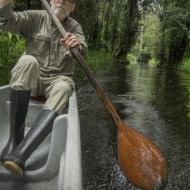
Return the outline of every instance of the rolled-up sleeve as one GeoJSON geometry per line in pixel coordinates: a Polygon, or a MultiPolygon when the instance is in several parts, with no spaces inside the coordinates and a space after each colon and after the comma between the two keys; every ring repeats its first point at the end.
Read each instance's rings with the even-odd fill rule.
{"type": "Polygon", "coordinates": [[[7,22],[10,17],[12,12],[13,12],[12,9],[12,4],[8,4],[4,6],[1,6],[0,9],[0,27],[3,26],[5,26],[7,22]]]}
{"type": "Polygon", "coordinates": [[[0,29],[3,30],[7,31],[12,33],[21,34],[25,36],[26,32],[27,25],[28,19],[28,14],[24,12],[17,12],[19,13],[13,12],[12,4],[7,4],[7,5],[0,7],[0,29]]]}
{"type": "Polygon", "coordinates": [[[74,28],[73,28],[71,32],[75,35],[76,35],[81,45],[82,43],[83,47],[83,51],[82,54],[85,58],[87,54],[87,46],[84,34],[83,35],[83,31],[82,28],[80,24],[76,24],[74,28]]]}

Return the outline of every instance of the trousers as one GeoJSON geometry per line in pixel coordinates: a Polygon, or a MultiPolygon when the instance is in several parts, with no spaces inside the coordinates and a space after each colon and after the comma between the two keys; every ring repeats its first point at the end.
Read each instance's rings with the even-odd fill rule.
{"type": "Polygon", "coordinates": [[[75,87],[75,83],[74,82],[70,77],[62,75],[60,75],[49,77],[44,77],[40,76],[39,64],[36,58],[30,55],[23,55],[19,60],[11,72],[12,77],[10,83],[10,87],[14,90],[31,90],[31,96],[45,96],[47,99],[44,105],[44,109],[54,110],[59,115],[63,113],[63,110],[67,104],[70,95],[71,95],[72,91],[75,87]]]}

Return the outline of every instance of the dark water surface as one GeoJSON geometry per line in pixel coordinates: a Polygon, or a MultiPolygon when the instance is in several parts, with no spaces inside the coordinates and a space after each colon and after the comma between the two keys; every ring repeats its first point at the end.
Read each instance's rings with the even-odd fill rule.
{"type": "MultiPolygon", "coordinates": [[[[97,80],[121,117],[125,123],[144,134],[158,145],[166,158],[168,171],[168,183],[166,190],[190,190],[190,121],[187,116],[188,112],[187,106],[190,102],[188,87],[190,89],[190,78],[188,74],[175,71],[167,71],[163,69],[149,67],[148,65],[133,64],[127,65],[121,65],[113,64],[113,66],[104,66],[100,69],[94,69],[94,74],[97,80]]],[[[83,181],[83,190],[138,190],[129,183],[121,171],[117,159],[117,128],[114,124],[95,93],[91,85],[80,70],[76,70],[75,80],[77,84],[77,95],[81,127],[82,149],[83,181]]]]}

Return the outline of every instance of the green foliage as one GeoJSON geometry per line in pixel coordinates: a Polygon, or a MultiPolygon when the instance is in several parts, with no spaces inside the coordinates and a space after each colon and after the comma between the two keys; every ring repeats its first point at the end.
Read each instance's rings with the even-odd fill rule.
{"type": "MultiPolygon", "coordinates": [[[[106,52],[105,50],[101,49],[100,51],[90,50],[89,50],[87,59],[85,61],[89,67],[89,68],[93,73],[95,75],[99,72],[105,72],[111,69],[112,67],[113,61],[114,63],[113,57],[109,54],[111,53],[106,52]]],[[[83,81],[86,77],[82,71],[78,63],[76,61],[75,65],[74,76],[76,80],[83,81]],[[75,76],[80,76],[80,79],[78,79],[78,77],[75,76]],[[84,75],[85,77],[85,78],[83,77],[84,75]]]]}
{"type": "MultiPolygon", "coordinates": [[[[151,60],[150,63],[154,65],[153,60],[154,59],[168,64],[169,56],[171,60],[178,59],[179,63],[182,59],[185,52],[185,56],[190,57],[190,4],[190,0],[185,0],[181,1],[177,0],[162,0],[158,1],[152,0],[135,1],[127,0],[114,0],[110,1],[104,0],[100,1],[92,0],[84,0],[82,1],[77,1],[77,7],[71,16],[77,20],[81,24],[88,42],[90,50],[99,50],[104,49],[109,52],[113,57],[124,58],[124,59],[129,52],[137,57],[138,60],[145,61],[151,60]]],[[[28,1],[14,0],[14,10],[42,9],[41,2],[38,0],[26,0],[28,1]]],[[[100,62],[100,59],[94,58],[93,58],[95,62],[100,62]]],[[[22,41],[21,48],[25,42],[22,41]]],[[[14,55],[15,59],[18,56],[14,55]]],[[[131,59],[129,56],[127,59],[131,59]]],[[[2,60],[0,63],[2,66],[2,60]]]]}
{"type": "Polygon", "coordinates": [[[152,12],[151,12],[145,16],[145,17],[139,24],[141,27],[135,46],[133,48],[132,52],[137,56],[138,60],[143,61],[150,61],[148,60],[152,58],[156,59],[159,57],[160,51],[160,41],[161,37],[160,26],[159,18],[152,12]]]}
{"type": "Polygon", "coordinates": [[[127,53],[127,58],[125,59],[131,63],[136,63],[137,61],[136,56],[134,56],[134,55],[129,53],[128,55],[127,53]]]}
{"type": "Polygon", "coordinates": [[[8,85],[10,81],[11,76],[10,72],[10,68],[4,68],[2,69],[1,67],[0,72],[0,86],[8,85]]]}
{"type": "Polygon", "coordinates": [[[190,120],[190,89],[188,89],[189,93],[189,104],[187,105],[188,109],[188,114],[187,115],[190,120]]]}
{"type": "MultiPolygon", "coordinates": [[[[181,64],[180,65],[180,70],[185,72],[190,73],[190,59],[188,58],[184,58],[181,64]]],[[[188,112],[187,116],[190,120],[190,89],[188,89],[189,93],[189,103],[187,104],[188,112]]]]}
{"type": "Polygon", "coordinates": [[[154,0],[133,1],[129,0],[104,0],[100,1],[94,0],[85,0],[81,1],[77,1],[77,6],[75,11],[71,16],[76,19],[82,26],[87,40],[89,45],[89,49],[97,50],[104,49],[109,50],[112,56],[121,58],[125,58],[129,51],[135,43],[138,32],[138,24],[144,14],[155,4],[154,0]]]}
{"type": "Polygon", "coordinates": [[[157,58],[160,52],[159,51],[161,35],[160,29],[161,31],[160,24],[158,17],[155,14],[151,13],[147,15],[144,23],[145,31],[143,36],[144,40],[143,46],[147,48],[144,48],[144,51],[147,55],[149,52],[150,56],[150,57],[154,57],[157,58]]]}
{"type": "Polygon", "coordinates": [[[0,86],[2,86],[8,84],[9,84],[10,78],[10,72],[13,66],[17,61],[21,55],[22,55],[25,50],[25,41],[21,36],[13,34],[3,31],[0,30],[0,86]]]}
{"type": "Polygon", "coordinates": [[[158,65],[157,61],[153,58],[150,60],[149,60],[148,64],[153,67],[157,66],[158,65]]]}
{"type": "Polygon", "coordinates": [[[86,62],[90,69],[94,71],[92,72],[97,72],[101,70],[104,70],[105,71],[110,69],[112,64],[113,64],[114,60],[110,53],[109,53],[105,50],[102,49],[99,51],[92,50],[88,52],[88,56],[86,60],[86,62]]]}
{"type": "Polygon", "coordinates": [[[24,41],[22,37],[21,36],[0,30],[0,66],[3,67],[9,67],[16,62],[17,62],[18,59],[24,51],[25,49],[24,41]]]}
{"type": "Polygon", "coordinates": [[[189,25],[188,27],[189,20],[189,16],[190,16],[188,7],[177,7],[173,4],[171,3],[166,9],[165,15],[163,21],[163,27],[167,29],[166,32],[168,33],[166,33],[169,38],[169,43],[173,44],[174,42],[175,44],[180,43],[180,44],[182,43],[181,39],[182,40],[184,34],[189,33],[189,25]]]}
{"type": "Polygon", "coordinates": [[[113,62],[113,58],[110,53],[109,53],[104,50],[96,51],[97,50],[92,50],[88,52],[88,55],[87,60],[88,64],[94,65],[101,64],[108,64],[113,62]]]}
{"type": "Polygon", "coordinates": [[[139,23],[140,30],[138,40],[133,48],[133,52],[137,55],[138,60],[148,61],[146,59],[154,58],[160,62],[160,65],[166,66],[165,64],[172,66],[177,67],[182,60],[184,56],[190,57],[190,23],[189,19],[190,15],[190,2],[188,1],[180,2],[180,4],[178,0],[168,1],[170,0],[164,0],[160,1],[157,1],[157,5],[155,6],[153,10],[144,15],[143,19],[139,23]]]}
{"type": "Polygon", "coordinates": [[[14,5],[13,3],[14,7],[14,10],[18,10],[20,11],[30,9],[40,9],[42,8],[41,3],[39,0],[29,0],[25,1],[21,0],[14,0],[14,5]]]}
{"type": "Polygon", "coordinates": [[[167,41],[163,44],[162,43],[162,48],[164,46],[169,49],[167,57],[168,61],[168,64],[175,66],[175,67],[179,65],[179,64],[182,60],[184,56],[185,52],[189,52],[188,47],[190,32],[189,33],[190,25],[189,19],[190,15],[190,5],[189,1],[185,1],[181,2],[177,0],[169,1],[164,0],[166,1],[161,1],[163,2],[162,7],[160,11],[160,22],[162,26],[162,37],[167,37],[167,41]]]}
{"type": "Polygon", "coordinates": [[[180,70],[190,73],[190,59],[188,58],[184,58],[180,66],[180,70]]]}

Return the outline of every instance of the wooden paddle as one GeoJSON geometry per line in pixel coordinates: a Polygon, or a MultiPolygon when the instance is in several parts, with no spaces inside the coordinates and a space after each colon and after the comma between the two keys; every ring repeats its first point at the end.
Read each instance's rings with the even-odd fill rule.
{"type": "MultiPolygon", "coordinates": [[[[139,132],[135,130],[123,122],[116,111],[111,103],[104,93],[102,89],[89,69],[84,60],[77,49],[78,48],[70,48],[70,51],[73,56],[78,62],[81,67],[94,88],[97,94],[108,112],[118,128],[118,158],[120,166],[125,175],[130,182],[136,186],[142,189],[149,190],[153,190],[164,189],[167,183],[167,176],[166,163],[163,155],[161,151],[158,146],[145,136],[139,132]]],[[[49,5],[46,0],[41,0],[47,11],[63,37],[65,36],[66,32],[61,24],[51,9],[49,5]]]]}

